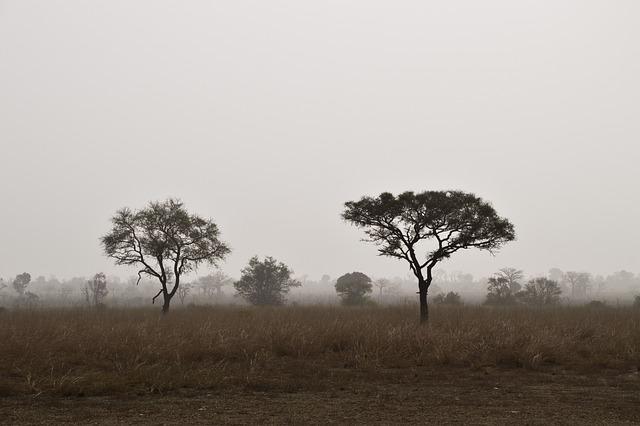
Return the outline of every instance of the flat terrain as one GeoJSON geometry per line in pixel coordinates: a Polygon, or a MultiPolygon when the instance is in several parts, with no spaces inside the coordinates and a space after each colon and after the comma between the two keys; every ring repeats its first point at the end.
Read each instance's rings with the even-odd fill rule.
{"type": "Polygon", "coordinates": [[[17,424],[79,423],[84,424],[249,424],[396,424],[400,423],[465,424],[640,424],[640,378],[637,373],[625,375],[573,375],[501,370],[485,372],[441,369],[436,371],[405,370],[380,372],[374,380],[370,373],[364,375],[348,371],[338,372],[330,379],[315,385],[315,389],[268,390],[259,387],[207,392],[179,389],[163,395],[125,397],[17,397],[0,399],[0,412],[3,422],[17,424]]]}
{"type": "Polygon", "coordinates": [[[345,309],[326,307],[263,309],[233,308],[176,310],[164,319],[152,310],[61,311],[5,312],[0,317],[0,423],[15,424],[327,424],[421,424],[640,424],[640,313],[630,309],[559,308],[551,310],[498,310],[471,307],[434,309],[430,326],[420,327],[415,324],[415,306],[388,308],[345,309]]]}

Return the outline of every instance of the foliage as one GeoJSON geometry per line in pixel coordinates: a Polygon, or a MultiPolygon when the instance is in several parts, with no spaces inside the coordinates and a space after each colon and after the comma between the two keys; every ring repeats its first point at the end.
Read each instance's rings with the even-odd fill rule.
{"type": "Polygon", "coordinates": [[[511,286],[508,278],[501,276],[496,276],[488,279],[488,292],[485,303],[488,305],[510,305],[516,303],[516,298],[511,286]]]}
{"type": "Polygon", "coordinates": [[[215,296],[219,298],[223,296],[223,292],[222,288],[228,285],[233,285],[233,279],[221,271],[217,271],[213,273],[199,278],[198,279],[196,284],[204,296],[211,298],[215,296]]]}
{"type": "Polygon", "coordinates": [[[400,282],[397,280],[392,280],[384,278],[380,278],[373,281],[373,285],[377,288],[378,292],[378,301],[382,303],[385,296],[398,295],[400,292],[400,282]]]}
{"type": "Polygon", "coordinates": [[[167,312],[172,298],[180,287],[180,279],[183,274],[195,270],[202,262],[216,266],[230,251],[227,245],[220,240],[218,226],[210,219],[205,219],[189,213],[184,207],[182,202],[172,199],[161,202],[151,202],[145,209],[134,211],[127,208],[119,210],[112,219],[113,229],[101,239],[106,254],[120,265],[135,265],[141,268],[138,272],[138,283],[144,274],[154,278],[160,282],[161,288],[153,300],[162,294],[164,299],[163,312],[167,312]]]}
{"type": "Polygon", "coordinates": [[[586,298],[588,294],[591,289],[591,276],[589,273],[583,272],[568,271],[564,276],[564,281],[569,284],[570,289],[572,298],[586,298]]]}
{"type": "Polygon", "coordinates": [[[282,305],[285,301],[285,296],[292,287],[299,287],[301,283],[291,278],[293,272],[283,263],[269,256],[264,259],[264,261],[260,261],[256,255],[249,260],[248,265],[242,271],[240,280],[234,282],[234,287],[239,295],[252,304],[257,305],[282,305]]]}
{"type": "Polygon", "coordinates": [[[348,273],[338,278],[335,285],[335,288],[344,305],[363,305],[367,300],[367,295],[372,292],[372,281],[368,276],[360,272],[351,272],[353,273],[348,273]]]}
{"type": "Polygon", "coordinates": [[[25,296],[26,291],[27,287],[31,281],[31,275],[25,271],[24,273],[17,275],[13,281],[12,285],[14,289],[18,294],[21,297],[25,296]]]}
{"type": "Polygon", "coordinates": [[[554,305],[559,304],[560,300],[561,290],[557,282],[544,277],[541,277],[530,280],[522,291],[517,294],[518,300],[529,305],[536,305],[540,306],[545,305],[554,305]]]}
{"type": "Polygon", "coordinates": [[[432,271],[437,263],[448,258],[457,251],[472,248],[494,252],[504,244],[515,239],[514,227],[508,220],[499,216],[491,205],[473,194],[460,191],[426,191],[421,193],[405,192],[397,196],[390,193],[383,193],[376,197],[364,197],[358,201],[345,202],[345,209],[342,215],[345,220],[364,229],[368,241],[377,245],[380,255],[389,256],[407,261],[418,281],[422,322],[428,319],[427,303],[427,292],[433,278],[432,271]],[[422,245],[431,243],[429,247],[422,245]]]}
{"type": "Polygon", "coordinates": [[[515,268],[508,267],[500,269],[496,274],[496,277],[503,278],[505,279],[509,287],[512,294],[515,294],[523,288],[520,282],[524,277],[523,271],[515,268]]]}
{"type": "Polygon", "coordinates": [[[107,282],[106,277],[104,273],[98,273],[90,280],[88,280],[83,290],[87,304],[90,306],[97,307],[102,306],[105,299],[109,292],[107,288],[107,282]]]}
{"type": "Polygon", "coordinates": [[[462,303],[461,298],[459,294],[455,292],[449,292],[445,294],[442,293],[438,294],[432,299],[435,304],[454,305],[459,305],[462,303]]]}
{"type": "Polygon", "coordinates": [[[520,291],[522,287],[519,281],[524,277],[523,271],[513,268],[502,268],[492,277],[488,279],[488,292],[485,303],[489,305],[510,305],[516,303],[516,294],[520,291]]]}

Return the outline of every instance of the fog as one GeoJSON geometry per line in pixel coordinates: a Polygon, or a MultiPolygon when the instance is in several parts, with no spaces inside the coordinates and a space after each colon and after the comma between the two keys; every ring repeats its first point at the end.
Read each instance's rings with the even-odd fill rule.
{"type": "Polygon", "coordinates": [[[103,253],[98,239],[110,229],[109,219],[120,207],[142,208],[151,200],[179,197],[190,211],[215,220],[232,252],[221,268],[235,278],[252,255],[271,255],[312,280],[358,270],[375,277],[406,277],[409,268],[403,262],[378,256],[374,246],[360,241],[364,234],[339,219],[344,202],[387,191],[458,189],[478,194],[515,225],[518,238],[495,255],[474,251],[458,253],[441,265],[443,270],[469,272],[478,280],[506,266],[522,269],[530,276],[545,275],[553,267],[608,276],[619,270],[640,271],[639,191],[640,35],[638,1],[450,1],[446,2],[318,1],[171,2],[167,1],[20,1],[0,1],[0,277],[12,277],[22,272],[68,279],[101,271],[125,281],[135,270],[115,266],[103,253]]]}

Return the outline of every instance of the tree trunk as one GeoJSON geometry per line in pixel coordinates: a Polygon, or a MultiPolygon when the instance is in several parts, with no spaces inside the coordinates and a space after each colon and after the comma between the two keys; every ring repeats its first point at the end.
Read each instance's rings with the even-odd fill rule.
{"type": "Polygon", "coordinates": [[[169,311],[171,298],[168,293],[167,295],[166,293],[162,296],[164,296],[163,302],[162,311],[163,314],[167,314],[169,311]]]}
{"type": "Polygon", "coordinates": [[[426,281],[419,281],[419,290],[420,312],[420,324],[426,324],[428,321],[428,312],[427,293],[428,287],[426,281]]]}

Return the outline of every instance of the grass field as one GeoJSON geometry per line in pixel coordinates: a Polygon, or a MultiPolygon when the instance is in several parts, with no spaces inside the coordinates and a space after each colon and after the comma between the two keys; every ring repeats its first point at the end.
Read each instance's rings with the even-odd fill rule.
{"type": "Polygon", "coordinates": [[[417,306],[351,308],[315,306],[307,307],[255,308],[228,307],[176,309],[163,318],[156,309],[132,309],[8,311],[0,313],[0,414],[16,422],[36,423],[56,419],[61,422],[87,421],[91,413],[103,411],[103,422],[142,422],[179,423],[188,418],[195,422],[266,423],[388,423],[436,420],[453,423],[478,416],[478,423],[496,423],[522,420],[546,422],[559,412],[558,422],[580,422],[584,414],[596,423],[640,422],[640,310],[629,308],[492,309],[484,307],[433,307],[429,326],[417,325],[417,306]]]}

